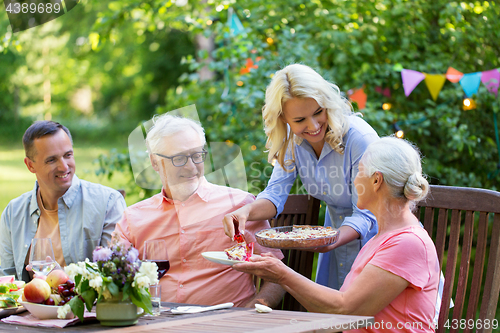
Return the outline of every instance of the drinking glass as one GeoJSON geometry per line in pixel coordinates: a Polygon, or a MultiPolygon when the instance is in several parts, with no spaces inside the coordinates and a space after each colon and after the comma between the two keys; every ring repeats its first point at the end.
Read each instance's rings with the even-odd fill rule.
{"type": "Polygon", "coordinates": [[[157,284],[149,287],[149,291],[151,296],[152,310],[152,316],[156,316],[160,315],[161,309],[161,285],[157,284]]]}
{"type": "Polygon", "coordinates": [[[143,256],[143,260],[146,261],[155,262],[158,267],[158,280],[166,274],[170,267],[168,254],[167,249],[166,240],[149,240],[144,243],[143,256]]]}
{"type": "Polygon", "coordinates": [[[46,276],[55,268],[57,264],[55,260],[51,239],[49,238],[34,238],[31,242],[31,250],[29,262],[32,271],[37,275],[42,275],[46,276]]]}
{"type": "MultiPolygon", "coordinates": [[[[158,281],[165,275],[168,270],[170,266],[169,261],[166,242],[165,240],[149,240],[144,243],[143,256],[143,260],[146,261],[155,262],[158,268],[158,281]]],[[[151,297],[151,301],[153,306],[153,314],[145,316],[156,316],[160,314],[161,308],[161,286],[159,284],[151,285],[149,289],[151,297]]]]}

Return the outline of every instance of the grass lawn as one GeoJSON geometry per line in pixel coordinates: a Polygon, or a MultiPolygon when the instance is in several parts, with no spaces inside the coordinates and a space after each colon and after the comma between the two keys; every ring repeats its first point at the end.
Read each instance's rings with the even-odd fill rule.
{"type": "MultiPolygon", "coordinates": [[[[24,150],[21,142],[9,145],[0,145],[0,212],[3,212],[9,201],[28,191],[32,190],[36,179],[34,174],[30,173],[24,163],[24,150]]],[[[119,150],[126,148],[126,142],[118,144],[108,143],[105,142],[100,145],[92,144],[75,144],[74,149],[76,165],[76,173],[80,179],[84,179],[93,182],[102,184],[116,189],[125,187],[127,180],[125,176],[121,174],[115,174],[111,180],[101,177],[96,176],[94,171],[98,167],[92,163],[100,154],[108,153],[110,149],[115,148],[119,150]]],[[[140,199],[132,196],[126,196],[127,205],[131,205],[140,199]]]]}

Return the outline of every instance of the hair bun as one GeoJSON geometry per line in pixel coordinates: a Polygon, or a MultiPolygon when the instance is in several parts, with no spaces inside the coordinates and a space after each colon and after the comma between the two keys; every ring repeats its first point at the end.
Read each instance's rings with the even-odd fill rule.
{"type": "Polygon", "coordinates": [[[423,199],[427,195],[429,188],[428,182],[420,172],[416,172],[408,178],[406,183],[404,187],[404,194],[407,199],[413,201],[419,201],[423,199]]]}

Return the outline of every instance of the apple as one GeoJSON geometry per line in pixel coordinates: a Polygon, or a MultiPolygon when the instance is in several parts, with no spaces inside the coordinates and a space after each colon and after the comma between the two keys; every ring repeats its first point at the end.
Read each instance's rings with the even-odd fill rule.
{"type": "Polygon", "coordinates": [[[58,286],[65,283],[69,280],[69,276],[62,270],[59,269],[51,271],[47,276],[46,282],[50,285],[50,287],[56,290],[58,286]]]}
{"type": "Polygon", "coordinates": [[[43,303],[51,294],[51,289],[49,285],[45,280],[41,279],[35,278],[24,287],[24,297],[28,302],[37,303],[43,303]]]}

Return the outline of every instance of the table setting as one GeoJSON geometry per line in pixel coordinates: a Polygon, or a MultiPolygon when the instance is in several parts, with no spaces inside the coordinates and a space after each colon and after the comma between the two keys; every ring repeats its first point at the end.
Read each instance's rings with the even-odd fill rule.
{"type": "MultiPolygon", "coordinates": [[[[50,239],[40,239],[35,238],[32,242],[32,249],[30,259],[30,267],[36,276],[17,294],[15,299],[4,297],[16,306],[25,308],[30,315],[2,318],[3,323],[16,320],[16,323],[30,325],[45,325],[43,320],[72,320],[76,317],[81,323],[86,318],[95,318],[100,321],[101,325],[114,326],[124,326],[136,324],[139,317],[146,314],[152,315],[152,304],[149,288],[158,284],[158,268],[155,262],[139,260],[139,252],[131,246],[124,246],[117,238],[113,239],[109,247],[97,247],[93,253],[93,262],[87,258],[84,262],[71,263],[62,270],[55,263],[54,256],[50,239]]],[[[62,322],[55,327],[64,327],[68,322],[62,322]]]]}
{"type": "MultiPolygon", "coordinates": [[[[38,275],[26,285],[22,282],[14,281],[14,275],[3,281],[10,284],[3,291],[13,292],[17,299],[10,303],[11,308],[0,311],[10,311],[1,318],[0,331],[10,332],[15,328],[28,332],[43,331],[53,328],[64,328],[67,332],[116,330],[122,332],[148,332],[155,329],[174,332],[222,332],[229,326],[234,327],[237,323],[241,332],[252,331],[266,332],[275,329],[284,332],[305,332],[314,331],[316,326],[327,320],[332,328],[324,332],[339,332],[348,325],[355,324],[362,328],[373,321],[373,317],[347,316],[276,310],[257,303],[254,308],[238,308],[232,303],[209,305],[188,304],[161,302],[161,288],[158,281],[169,269],[168,255],[164,241],[158,240],[149,241],[144,245],[143,261],[139,260],[137,250],[130,246],[124,246],[116,239],[107,247],[97,247],[93,253],[93,261],[87,259],[83,262],[73,263],[62,269],[51,263],[51,255],[41,255],[49,264],[39,262],[33,265],[38,275]],[[42,268],[52,266],[51,270],[42,268]]],[[[224,251],[203,252],[202,256],[208,260],[225,266],[248,260],[253,256],[253,243],[247,244],[243,236],[238,232],[235,237],[236,245],[224,251]]],[[[330,237],[329,242],[335,241],[336,237],[330,237]]],[[[276,247],[283,243],[276,242],[276,247]]]]}

